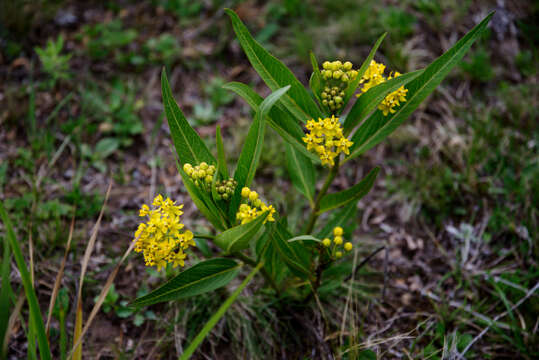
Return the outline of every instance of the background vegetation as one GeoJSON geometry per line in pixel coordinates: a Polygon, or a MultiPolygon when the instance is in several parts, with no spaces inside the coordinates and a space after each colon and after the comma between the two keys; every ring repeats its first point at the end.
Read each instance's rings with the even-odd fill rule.
{"type": "MultiPolygon", "coordinates": [[[[375,187],[351,215],[350,227],[355,226],[356,263],[384,245],[353,280],[325,288],[322,301],[328,320],[343,331],[327,335],[313,305],[269,301],[256,281],[248,286],[196,355],[200,358],[328,358],[336,346],[345,358],[420,358],[441,359],[472,344],[465,358],[538,358],[539,293],[533,293],[539,277],[537,224],[539,197],[538,63],[539,5],[525,1],[351,1],[202,1],[168,0],[91,2],[62,0],[45,1],[12,0],[0,2],[0,197],[16,228],[17,237],[31,271],[43,314],[46,310],[69,237],[70,219],[75,218],[75,227],[50,331],[51,349],[61,357],[63,336],[73,333],[80,262],[103,202],[109,179],[114,182],[85,278],[83,310],[88,315],[105,281],[129,245],[138,220],[136,210],[159,192],[186,204],[184,219],[190,228],[204,231],[207,225],[190,202],[176,170],[168,127],[163,120],[159,77],[162,66],[167,66],[174,94],[191,123],[212,146],[215,125],[221,125],[230,156],[238,153],[252,117],[248,105],[220,86],[231,80],[253,84],[264,95],[270,93],[247,63],[222,8],[234,8],[260,42],[292,68],[300,80],[307,83],[310,72],[308,53],[312,48],[319,60],[346,59],[359,65],[378,36],[386,30],[389,34],[377,55],[390,69],[405,72],[424,67],[492,10],[497,10],[487,32],[461,64],[408,122],[384,142],[360,157],[336,183],[345,188],[356,182],[374,165],[383,165],[375,187]],[[488,325],[489,331],[475,339],[488,325]]],[[[84,342],[84,358],[176,358],[226,297],[200,297],[135,313],[125,305],[177,272],[159,273],[145,267],[140,256],[129,256],[84,342]]],[[[281,140],[269,130],[255,187],[279,208],[291,209],[298,220],[303,212],[302,203],[292,196],[281,140]]],[[[27,325],[15,315],[10,330],[7,352],[10,359],[27,357],[27,325]]],[[[18,271],[10,271],[14,308],[24,296],[18,271]]],[[[195,263],[199,253],[217,251],[203,242],[190,260],[195,263]]],[[[18,306],[26,319],[27,306],[18,306]]]]}

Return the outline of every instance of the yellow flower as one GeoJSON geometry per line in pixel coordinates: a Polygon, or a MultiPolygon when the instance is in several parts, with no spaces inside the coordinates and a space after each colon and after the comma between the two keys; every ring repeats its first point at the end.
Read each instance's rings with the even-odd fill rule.
{"type": "Polygon", "coordinates": [[[275,220],[273,216],[276,212],[275,208],[271,205],[267,205],[260,200],[257,193],[255,191],[251,191],[248,187],[243,187],[241,193],[242,197],[252,204],[250,205],[245,203],[241,204],[237,213],[236,214],[236,218],[243,224],[247,223],[253,220],[268,210],[268,214],[264,222],[265,224],[267,221],[274,222],[275,220]]]}
{"type": "Polygon", "coordinates": [[[302,139],[306,144],[307,150],[316,152],[318,155],[323,165],[327,165],[331,167],[335,165],[335,159],[341,153],[349,154],[349,149],[353,143],[344,137],[342,128],[337,117],[333,116],[331,118],[319,119],[317,121],[313,120],[309,120],[306,127],[309,132],[302,139]]]}
{"type": "Polygon", "coordinates": [[[150,210],[146,204],[142,205],[139,214],[141,216],[148,216],[148,222],[139,224],[135,234],[135,240],[136,242],[134,250],[137,252],[143,252],[146,266],[156,266],[158,270],[166,266],[167,263],[172,263],[173,267],[179,266],[184,266],[184,260],[186,257],[185,250],[190,246],[195,246],[194,237],[193,233],[188,230],[181,232],[184,227],[180,218],[183,213],[182,209],[184,205],[177,205],[169,198],[163,199],[162,195],[157,195],[152,202],[154,208],[150,210]]]}
{"type": "Polygon", "coordinates": [[[333,234],[336,236],[341,236],[343,235],[343,231],[342,227],[338,226],[333,229],[333,234]]]}
{"type": "Polygon", "coordinates": [[[346,242],[344,245],[344,247],[345,251],[349,251],[348,252],[352,250],[353,246],[354,245],[350,242],[346,242]]]}
{"type": "MultiPolygon", "coordinates": [[[[399,72],[395,72],[393,76],[391,73],[387,79],[383,76],[385,69],[385,65],[377,63],[373,60],[372,60],[367,70],[360,81],[363,85],[361,92],[365,94],[369,89],[386,81],[401,75],[399,72]]],[[[390,113],[396,113],[395,107],[400,106],[400,103],[406,101],[406,94],[409,91],[402,86],[394,92],[388,94],[378,106],[378,109],[386,116],[390,113]]],[[[361,94],[357,94],[358,98],[361,94]]]]}

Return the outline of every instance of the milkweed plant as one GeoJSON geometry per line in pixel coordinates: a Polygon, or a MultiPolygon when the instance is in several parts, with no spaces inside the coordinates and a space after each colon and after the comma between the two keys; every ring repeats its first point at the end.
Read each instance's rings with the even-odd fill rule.
{"type": "Polygon", "coordinates": [[[324,280],[325,272],[335,266],[357,246],[346,225],[353,216],[359,200],[369,192],[379,172],[379,167],[375,167],[357,184],[338,192],[328,192],[342,168],[386,138],[418,107],[462,58],[486,27],[492,15],[488,16],[447,51],[425,68],[404,74],[387,70],[384,64],[376,62],[373,58],[385,35],[380,37],[363,63],[358,67],[349,61],[327,60],[320,66],[314,54],[310,55],[313,70],[307,89],[285,65],[257,43],[235,12],[226,9],[238,40],[252,66],[272,92],[264,99],[246,84],[233,81],[223,86],[247,101],[255,114],[233,173],[229,173],[220,128],[216,127],[216,156],[210,151],[194,129],[189,124],[174,99],[164,69],[161,78],[163,104],[177,155],[178,170],[193,203],[215,229],[212,234],[197,234],[186,228],[181,219],[183,205],[159,194],[150,205],[142,205],[139,215],[144,219],[134,234],[135,251],[142,253],[146,265],[162,269],[168,266],[185,268],[188,250],[196,245],[195,240],[213,243],[220,251],[220,255],[203,260],[186,269],[158,288],[134,301],[131,306],[142,307],[161,302],[181,299],[210,292],[226,285],[239,274],[242,267],[253,267],[249,274],[214,315],[184,353],[185,358],[189,357],[251,279],[259,272],[276,296],[288,296],[302,300],[315,298],[324,280]],[[301,230],[294,232],[288,227],[286,209],[277,209],[270,199],[252,189],[263,146],[267,125],[284,139],[288,172],[295,189],[304,196],[308,210],[301,230]]]}

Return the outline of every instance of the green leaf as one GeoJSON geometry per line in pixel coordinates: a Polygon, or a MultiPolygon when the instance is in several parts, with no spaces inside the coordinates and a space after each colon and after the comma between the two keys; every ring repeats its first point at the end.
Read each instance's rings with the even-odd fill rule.
{"type": "Polygon", "coordinates": [[[283,261],[279,253],[275,248],[271,239],[272,233],[275,228],[275,223],[271,222],[267,222],[265,226],[265,231],[259,238],[256,243],[256,247],[255,248],[258,262],[264,261],[264,267],[266,271],[276,284],[278,284],[285,278],[288,271],[287,266],[283,261]]]}
{"type": "Polygon", "coordinates": [[[346,233],[352,233],[354,228],[357,224],[356,218],[357,212],[357,201],[352,201],[337,212],[334,213],[317,235],[318,238],[323,239],[331,236],[334,228],[338,226],[343,227],[346,233]]]}
{"type": "Polygon", "coordinates": [[[321,104],[321,98],[320,100],[319,94],[321,93],[321,89],[322,85],[321,86],[322,79],[318,63],[315,56],[313,52],[311,50],[310,54],[310,58],[313,69],[313,73],[312,73],[309,81],[309,85],[314,95],[318,101],[319,104],[321,104]]]}
{"type": "Polygon", "coordinates": [[[269,213],[266,211],[255,219],[247,223],[233,227],[221,233],[214,238],[214,243],[221,248],[227,253],[230,253],[242,250],[248,248],[250,242],[260,229],[262,226],[269,213]]]}
{"type": "Polygon", "coordinates": [[[288,242],[287,240],[292,238],[292,236],[288,230],[279,222],[275,226],[275,231],[272,232],[272,241],[275,248],[278,252],[293,274],[302,278],[309,278],[310,274],[310,262],[306,250],[300,242],[288,242]]]}
{"type": "Polygon", "coordinates": [[[161,79],[162,93],[163,103],[171,134],[178,156],[179,161],[181,165],[188,163],[196,165],[203,161],[213,165],[217,162],[195,130],[190,126],[182,112],[175,101],[167,78],[165,69],[163,69],[161,79]]]}
{"type": "Polygon", "coordinates": [[[9,241],[7,236],[3,236],[3,241],[2,273],[1,277],[0,300],[0,359],[6,359],[4,344],[5,335],[9,325],[9,321],[11,310],[11,302],[10,298],[13,293],[10,282],[11,262],[11,255],[9,241]]]}
{"type": "Polygon", "coordinates": [[[259,161],[263,146],[265,130],[265,119],[273,106],[290,88],[289,85],[275,91],[266,98],[260,105],[248,133],[237,163],[237,166],[234,173],[234,178],[237,182],[236,188],[229,205],[229,218],[232,223],[235,219],[235,215],[241,200],[241,191],[243,187],[250,186],[255,174],[259,161]]]}
{"type": "Polygon", "coordinates": [[[25,260],[18,242],[15,235],[12,224],[2,202],[0,202],[0,217],[4,225],[7,238],[11,248],[20,274],[29,308],[30,316],[29,332],[33,332],[37,337],[38,346],[41,359],[46,360],[52,359],[48,341],[42,316],[37,298],[25,260]]]}
{"type": "Polygon", "coordinates": [[[166,301],[181,299],[198,295],[209,292],[226,285],[238,274],[241,265],[231,259],[223,258],[213,258],[199,263],[185,270],[155,290],[144,296],[138,298],[129,305],[132,307],[142,307],[166,301]]]}
{"type": "Polygon", "coordinates": [[[340,192],[325,195],[320,202],[320,209],[318,213],[322,213],[345,205],[353,201],[357,201],[367,194],[373,185],[380,168],[376,167],[368,173],[366,177],[357,184],[350,188],[340,192]]]}
{"type": "Polygon", "coordinates": [[[281,101],[294,117],[302,122],[322,116],[320,110],[308,92],[289,69],[260,45],[251,35],[236,13],[229,9],[224,9],[231,19],[233,28],[242,47],[253,67],[257,72],[269,88],[274,91],[287,85],[291,86],[289,93],[284,96],[281,101]]]}
{"type": "Polygon", "coordinates": [[[232,294],[220,307],[212,316],[204,326],[202,330],[198,333],[194,340],[189,345],[186,349],[184,353],[179,357],[179,360],[185,360],[189,359],[196,350],[201,343],[226,312],[229,307],[233,304],[236,299],[251,280],[254,276],[260,269],[263,265],[263,262],[260,262],[249,274],[246,278],[240,285],[232,294]]]}
{"type": "Polygon", "coordinates": [[[341,108],[344,109],[346,105],[355,92],[359,84],[361,79],[368,68],[377,50],[381,44],[387,34],[388,33],[383,33],[378,39],[371,50],[368,56],[364,61],[358,71],[358,74],[355,80],[351,82],[345,91],[344,106],[341,108]]]}
{"type": "Polygon", "coordinates": [[[289,174],[294,185],[301,193],[307,197],[311,206],[314,207],[314,199],[316,176],[316,172],[311,160],[298,151],[289,144],[286,144],[286,163],[289,174]]]}
{"type": "Polygon", "coordinates": [[[469,49],[473,43],[481,34],[486,27],[493,14],[492,12],[482,21],[462,38],[450,49],[428,66],[425,69],[422,74],[410,82],[406,87],[408,90],[407,97],[407,101],[398,108],[395,113],[384,116],[381,111],[377,111],[370,116],[358,129],[352,137],[353,143],[350,156],[345,159],[345,162],[362,154],[379,143],[396,129],[420,104],[441,82],[454,66],[459,63],[462,58],[469,49]]]}
{"type": "Polygon", "coordinates": [[[405,85],[418,76],[424,71],[422,70],[418,70],[413,72],[407,73],[380,84],[370,89],[358,98],[350,110],[344,123],[344,132],[347,134],[364,119],[367,115],[373,111],[388,94],[396,90],[402,86],[405,85]]]}
{"type": "MultiPolygon", "coordinates": [[[[273,108],[270,111],[267,119],[269,124],[284,140],[292,145],[297,150],[309,158],[316,163],[320,163],[320,160],[312,153],[307,150],[302,139],[304,133],[300,125],[294,120],[290,116],[287,112],[280,109],[279,104],[273,108]]],[[[233,91],[243,98],[254,111],[258,111],[258,106],[264,99],[248,86],[242,83],[236,82],[229,82],[222,87],[233,91]]]]}
{"type": "Polygon", "coordinates": [[[218,159],[218,171],[224,179],[228,179],[229,175],[228,176],[228,171],[226,159],[224,150],[224,146],[221,133],[221,129],[219,125],[217,125],[216,130],[216,142],[218,154],[217,161],[218,159]]]}
{"type": "Polygon", "coordinates": [[[321,240],[311,235],[300,235],[287,240],[289,243],[298,241],[313,242],[317,243],[321,243],[321,240]]]}

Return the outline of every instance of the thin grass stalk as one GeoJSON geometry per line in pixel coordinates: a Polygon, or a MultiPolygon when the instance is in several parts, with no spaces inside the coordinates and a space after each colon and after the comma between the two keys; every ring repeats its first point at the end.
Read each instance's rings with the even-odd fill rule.
{"type": "MultiPolygon", "coordinates": [[[[30,313],[30,324],[29,328],[34,330],[36,335],[39,348],[39,352],[42,360],[47,360],[52,359],[49,345],[37,297],[32,284],[29,272],[27,267],[19,244],[16,239],[12,224],[4,207],[3,202],[0,202],[0,214],[6,230],[6,236],[8,239],[20,273],[29,307],[30,313]]],[[[32,345],[33,344],[29,343],[29,350],[32,345]]]]}
{"type": "Polygon", "coordinates": [[[56,301],[63,276],[64,270],[72,239],[74,229],[75,219],[75,212],[74,210],[71,223],[69,232],[68,239],[62,262],[60,268],[56,277],[52,293],[48,310],[48,315],[46,324],[46,328],[47,336],[49,335],[49,330],[54,306],[56,301]]]}
{"type": "Polygon", "coordinates": [[[73,355],[73,359],[78,360],[82,360],[82,343],[81,345],[82,333],[83,316],[82,307],[82,289],[85,275],[90,257],[96,242],[98,232],[104,212],[110,193],[112,185],[112,181],[110,181],[105,197],[104,202],[97,220],[92,232],[81,263],[81,272],[79,281],[77,298],[75,326],[73,340],[73,344],[78,344],[81,346],[75,347],[74,345],[73,355]]]}

